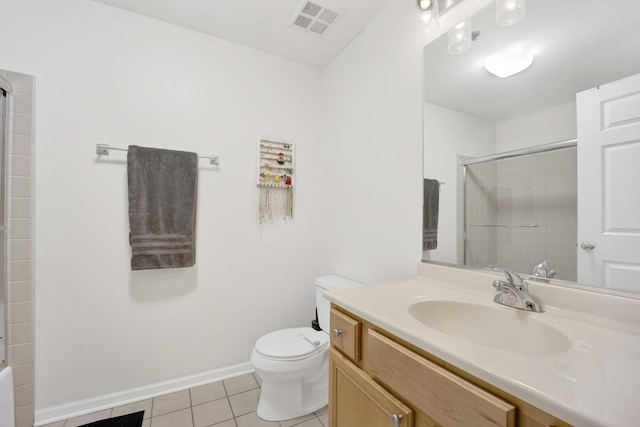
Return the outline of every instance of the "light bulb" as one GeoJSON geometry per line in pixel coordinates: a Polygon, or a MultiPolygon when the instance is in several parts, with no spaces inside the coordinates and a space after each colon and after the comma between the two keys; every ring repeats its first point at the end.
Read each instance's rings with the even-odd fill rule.
{"type": "Polygon", "coordinates": [[[502,26],[506,26],[514,24],[520,21],[526,15],[526,0],[496,0],[496,19],[498,24],[502,26]]]}
{"type": "Polygon", "coordinates": [[[420,0],[419,4],[421,9],[423,8],[423,2],[429,6],[426,10],[420,10],[418,17],[418,21],[416,29],[418,36],[424,36],[432,32],[435,32],[439,27],[439,18],[438,1],[420,0]]]}
{"type": "Polygon", "coordinates": [[[466,52],[469,48],[472,40],[471,21],[464,21],[456,26],[448,32],[448,49],[450,53],[454,54],[458,54],[466,52]]]}

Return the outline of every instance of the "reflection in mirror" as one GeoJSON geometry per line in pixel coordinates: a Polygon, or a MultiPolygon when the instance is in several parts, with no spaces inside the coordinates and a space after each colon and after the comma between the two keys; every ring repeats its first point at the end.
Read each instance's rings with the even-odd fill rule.
{"type": "MultiPolygon", "coordinates": [[[[590,250],[577,244],[591,237],[579,235],[577,224],[586,213],[581,210],[580,198],[601,196],[580,180],[581,141],[578,128],[576,94],[640,73],[640,28],[637,24],[640,2],[636,0],[622,0],[612,3],[593,0],[537,0],[527,2],[526,16],[514,25],[497,25],[495,5],[491,5],[468,21],[474,35],[470,47],[464,53],[449,53],[447,33],[424,48],[424,178],[438,183],[437,213],[425,213],[425,248],[422,260],[452,263],[476,267],[497,266],[513,269],[528,276],[543,259],[557,274],[557,279],[604,286],[604,273],[589,277],[581,275],[580,260],[590,250]],[[485,67],[485,59],[512,48],[521,56],[523,51],[534,55],[530,67],[509,77],[501,78],[489,73],[485,67]]],[[[425,212],[433,197],[425,188],[425,212]]],[[[640,292],[640,283],[636,285],[623,288],[640,292]]],[[[639,155],[640,150],[628,150],[626,155],[639,155]]],[[[635,264],[640,272],[640,255],[638,251],[635,264]]]]}

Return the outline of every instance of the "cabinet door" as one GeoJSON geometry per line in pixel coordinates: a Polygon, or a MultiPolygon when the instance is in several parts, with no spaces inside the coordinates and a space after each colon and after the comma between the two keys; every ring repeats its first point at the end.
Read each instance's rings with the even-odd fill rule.
{"type": "Polygon", "coordinates": [[[414,423],[413,411],[375,382],[363,371],[349,361],[341,354],[332,347],[330,351],[330,394],[329,399],[330,427],[413,427],[414,423]]]}

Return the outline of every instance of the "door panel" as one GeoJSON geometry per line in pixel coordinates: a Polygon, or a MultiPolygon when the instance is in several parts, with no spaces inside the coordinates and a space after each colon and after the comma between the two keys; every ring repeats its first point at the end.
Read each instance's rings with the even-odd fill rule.
{"type": "Polygon", "coordinates": [[[640,191],[638,187],[640,180],[640,74],[582,92],[577,95],[578,133],[578,282],[606,287],[640,292],[640,191]]]}

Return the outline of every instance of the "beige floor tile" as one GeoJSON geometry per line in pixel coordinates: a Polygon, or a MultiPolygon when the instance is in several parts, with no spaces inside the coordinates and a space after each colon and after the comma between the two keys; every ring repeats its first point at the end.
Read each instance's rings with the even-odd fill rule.
{"type": "Polygon", "coordinates": [[[253,374],[248,374],[229,379],[223,381],[228,396],[230,396],[250,390],[255,389],[259,387],[257,382],[253,374]]]}
{"type": "Polygon", "coordinates": [[[288,420],[283,421],[279,421],[280,427],[290,427],[297,426],[297,425],[309,420],[316,419],[316,416],[312,413],[303,416],[288,420]]]}
{"type": "Polygon", "coordinates": [[[228,397],[229,399],[234,416],[237,417],[257,410],[260,394],[260,389],[256,389],[248,391],[228,397]]]}
{"type": "Polygon", "coordinates": [[[191,408],[187,408],[156,417],[151,418],[151,427],[193,427],[193,421],[192,417],[191,408]]]}
{"type": "Polygon", "coordinates": [[[109,409],[81,416],[69,419],[64,425],[66,427],[77,427],[89,423],[104,419],[109,418],[112,410],[109,409]]]}
{"type": "Polygon", "coordinates": [[[227,397],[195,406],[193,406],[194,427],[204,427],[213,425],[230,419],[233,420],[233,414],[227,397]]]}
{"type": "Polygon", "coordinates": [[[322,423],[314,416],[314,418],[304,422],[296,425],[295,427],[324,427],[322,423]]]}
{"type": "Polygon", "coordinates": [[[187,408],[191,406],[189,390],[184,390],[179,392],[174,393],[154,398],[153,401],[152,417],[154,417],[187,408]]]}
{"type": "Polygon", "coordinates": [[[102,419],[119,416],[144,410],[145,414],[142,427],[329,427],[328,407],[324,407],[310,414],[293,419],[279,422],[270,422],[260,419],[255,412],[259,401],[261,379],[257,374],[252,373],[220,382],[212,383],[175,393],[102,411],[71,419],[50,424],[42,427],[76,427],[102,419]]]}
{"type": "Polygon", "coordinates": [[[220,381],[193,388],[190,390],[191,396],[192,405],[198,405],[206,402],[220,399],[226,397],[226,393],[222,382],[220,381]]]}
{"type": "Polygon", "coordinates": [[[142,401],[133,403],[116,407],[114,407],[112,412],[111,417],[115,417],[133,413],[141,411],[144,411],[144,415],[143,419],[151,418],[152,404],[152,399],[142,401]]]}
{"type": "Polygon", "coordinates": [[[262,386],[263,381],[259,374],[258,374],[254,372],[253,375],[260,387],[262,386]]]}
{"type": "Polygon", "coordinates": [[[328,414],[329,413],[318,416],[318,417],[320,421],[323,425],[324,427],[328,427],[329,425],[329,420],[328,422],[329,416],[328,414]]]}
{"type": "Polygon", "coordinates": [[[253,412],[236,418],[237,427],[262,427],[279,426],[279,422],[270,422],[260,419],[255,412],[253,412]]]}

